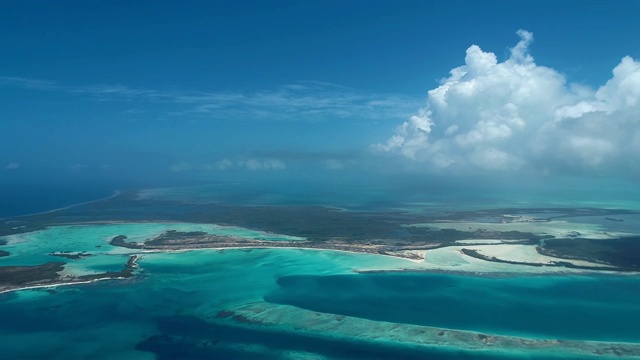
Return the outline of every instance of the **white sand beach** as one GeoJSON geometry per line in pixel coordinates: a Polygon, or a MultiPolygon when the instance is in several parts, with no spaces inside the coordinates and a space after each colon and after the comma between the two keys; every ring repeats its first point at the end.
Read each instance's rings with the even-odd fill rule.
{"type": "Polygon", "coordinates": [[[427,250],[425,254],[425,260],[421,267],[425,270],[429,269],[445,271],[484,273],[578,273],[588,272],[591,270],[569,268],[561,266],[554,266],[554,262],[560,261],[583,267],[599,267],[606,271],[608,266],[601,264],[586,261],[561,259],[543,255],[538,253],[533,245],[509,244],[502,244],[498,245],[476,245],[456,246],[427,250]],[[477,251],[480,255],[505,261],[527,263],[525,264],[512,264],[485,260],[467,255],[461,251],[464,249],[477,251]]]}

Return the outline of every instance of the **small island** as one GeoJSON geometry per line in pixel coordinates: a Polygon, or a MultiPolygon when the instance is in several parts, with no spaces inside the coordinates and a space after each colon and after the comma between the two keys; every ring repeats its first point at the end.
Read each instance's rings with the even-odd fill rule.
{"type": "Polygon", "coordinates": [[[65,263],[61,262],[51,262],[39,265],[29,266],[0,266],[0,293],[8,292],[23,289],[60,286],[87,283],[100,280],[119,279],[131,278],[134,274],[134,271],[138,268],[137,264],[138,256],[134,255],[129,257],[128,261],[124,264],[122,270],[78,276],[61,275],[60,273],[65,270],[65,263]]]}
{"type": "Polygon", "coordinates": [[[48,255],[53,256],[62,257],[68,259],[74,260],[78,260],[87,257],[92,256],[92,254],[88,253],[85,251],[80,252],[62,251],[64,252],[59,252],[51,253],[48,255]]]}

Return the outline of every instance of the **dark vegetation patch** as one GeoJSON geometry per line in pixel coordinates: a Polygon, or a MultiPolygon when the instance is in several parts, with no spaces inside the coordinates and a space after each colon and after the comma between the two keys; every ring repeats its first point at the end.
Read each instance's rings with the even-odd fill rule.
{"type": "Polygon", "coordinates": [[[510,261],[493,257],[487,256],[482,254],[476,250],[463,248],[461,251],[464,254],[471,257],[487,261],[502,263],[512,264],[517,265],[524,265],[540,267],[545,265],[542,264],[521,262],[510,261]]]}
{"type": "Polygon", "coordinates": [[[616,267],[640,271],[640,236],[631,236],[604,240],[579,238],[571,239],[549,239],[544,241],[544,246],[538,248],[538,252],[544,255],[568,259],[574,259],[583,260],[611,265],[616,267]]]}
{"type": "Polygon", "coordinates": [[[134,249],[142,249],[144,246],[144,244],[126,242],[127,236],[123,235],[117,235],[110,240],[110,245],[117,246],[134,249]]]}
{"type": "Polygon", "coordinates": [[[63,270],[65,263],[63,262],[49,262],[41,265],[29,266],[4,266],[0,267],[0,287],[5,286],[22,286],[37,282],[51,282],[57,280],[59,277],[58,272],[63,270]]]}
{"type": "Polygon", "coordinates": [[[47,285],[53,285],[103,279],[128,278],[133,276],[133,271],[138,268],[136,263],[138,256],[132,255],[120,271],[112,271],[101,273],[85,275],[74,277],[65,276],[64,278],[58,273],[64,269],[65,262],[49,262],[44,264],[31,266],[0,266],[0,290],[7,290],[18,289],[26,286],[47,285]]]}
{"type": "Polygon", "coordinates": [[[64,251],[66,252],[61,252],[51,253],[48,255],[52,256],[61,257],[72,260],[78,260],[87,257],[94,255],[85,251],[81,252],[76,252],[76,253],[69,251],[64,251]]]}
{"type": "Polygon", "coordinates": [[[204,244],[210,244],[218,242],[224,242],[232,240],[233,237],[212,235],[205,232],[198,231],[186,232],[173,230],[169,230],[154,238],[144,242],[144,246],[150,248],[159,247],[204,244]]]}
{"type": "MultiPolygon", "coordinates": [[[[433,216],[429,216],[430,221],[436,220],[455,221],[469,221],[492,222],[497,223],[518,220],[518,216],[526,214],[528,216],[534,215],[537,222],[545,222],[555,219],[576,217],[621,215],[640,214],[640,211],[620,209],[582,208],[501,208],[497,209],[491,209],[460,211],[453,211],[433,216]],[[509,213],[509,217],[504,215],[509,213]]],[[[612,221],[619,221],[617,219],[612,221]]]]}
{"type": "MultiPolygon", "coordinates": [[[[589,266],[575,265],[570,262],[566,261],[553,261],[547,264],[524,262],[512,261],[484,255],[479,252],[478,250],[466,249],[461,249],[461,252],[468,256],[479,259],[492,262],[503,263],[515,265],[522,265],[538,267],[563,267],[576,269],[591,270],[604,270],[600,267],[594,266],[589,266]]],[[[634,270],[629,268],[623,267],[612,267],[605,270],[614,271],[625,271],[634,270]]]]}

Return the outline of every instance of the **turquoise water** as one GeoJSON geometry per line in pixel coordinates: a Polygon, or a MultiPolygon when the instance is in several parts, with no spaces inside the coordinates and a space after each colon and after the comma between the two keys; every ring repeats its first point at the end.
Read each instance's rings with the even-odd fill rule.
{"type": "Polygon", "coordinates": [[[140,262],[142,269],[136,280],[104,281],[86,285],[58,287],[55,294],[38,289],[0,295],[0,343],[7,358],[90,359],[125,358],[139,359],[202,358],[263,358],[267,359],[302,358],[387,358],[400,354],[405,358],[424,358],[428,356],[445,359],[483,358],[536,359],[586,357],[564,355],[556,349],[553,354],[536,351],[479,352],[415,346],[409,331],[404,344],[385,339],[393,333],[374,329],[367,325],[369,320],[398,323],[394,332],[412,324],[541,338],[640,342],[640,330],[635,326],[640,318],[640,308],[637,304],[640,281],[637,277],[587,276],[526,276],[489,278],[440,274],[355,274],[354,270],[394,269],[408,266],[408,261],[371,255],[289,249],[202,250],[178,253],[144,254],[140,262]],[[253,326],[216,321],[218,312],[236,310],[248,304],[273,307],[281,313],[280,322],[271,327],[253,326]],[[345,315],[352,320],[334,328],[329,340],[312,320],[295,330],[286,325],[300,316],[293,309],[313,314],[317,312],[345,315]]]}
{"type": "Polygon", "coordinates": [[[159,235],[169,230],[182,231],[199,231],[222,236],[231,236],[252,239],[276,241],[290,240],[305,240],[299,237],[270,233],[235,227],[222,226],[210,224],[159,223],[135,223],[53,226],[41,231],[3,237],[9,242],[3,246],[3,250],[10,252],[12,256],[0,258],[0,266],[15,265],[36,265],[51,261],[61,261],[61,257],[52,257],[50,253],[61,252],[81,252],[85,251],[95,255],[76,262],[70,262],[75,265],[80,264],[89,264],[110,262],[114,265],[108,269],[113,270],[122,268],[123,256],[138,252],[135,250],[113,246],[108,243],[114,237],[120,235],[126,235],[129,242],[141,242],[159,235]]]}

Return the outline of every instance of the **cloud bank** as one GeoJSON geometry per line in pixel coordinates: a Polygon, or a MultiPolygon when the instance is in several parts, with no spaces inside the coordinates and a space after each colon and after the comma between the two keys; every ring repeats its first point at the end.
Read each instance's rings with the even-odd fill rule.
{"type": "Polygon", "coordinates": [[[238,166],[244,167],[249,170],[282,170],[286,169],[285,163],[280,160],[276,159],[255,159],[254,158],[244,161],[238,162],[238,166]]]}
{"type": "Polygon", "coordinates": [[[399,154],[435,171],[479,171],[501,172],[534,171],[540,173],[602,173],[608,171],[618,171],[640,176],[640,62],[625,56],[614,69],[612,78],[598,89],[568,82],[557,70],[536,64],[528,49],[534,37],[530,32],[518,30],[520,41],[511,49],[509,58],[500,63],[494,53],[484,51],[475,44],[466,50],[465,64],[453,69],[437,88],[428,91],[426,107],[399,126],[386,142],[371,146],[375,151],[399,154]]]}
{"type": "Polygon", "coordinates": [[[190,163],[184,161],[170,165],[169,170],[176,173],[182,173],[194,171],[220,171],[236,169],[255,171],[262,170],[284,170],[287,168],[286,164],[282,160],[273,158],[251,158],[244,160],[234,161],[225,158],[215,163],[214,165],[206,164],[198,166],[194,166],[190,163]]]}

